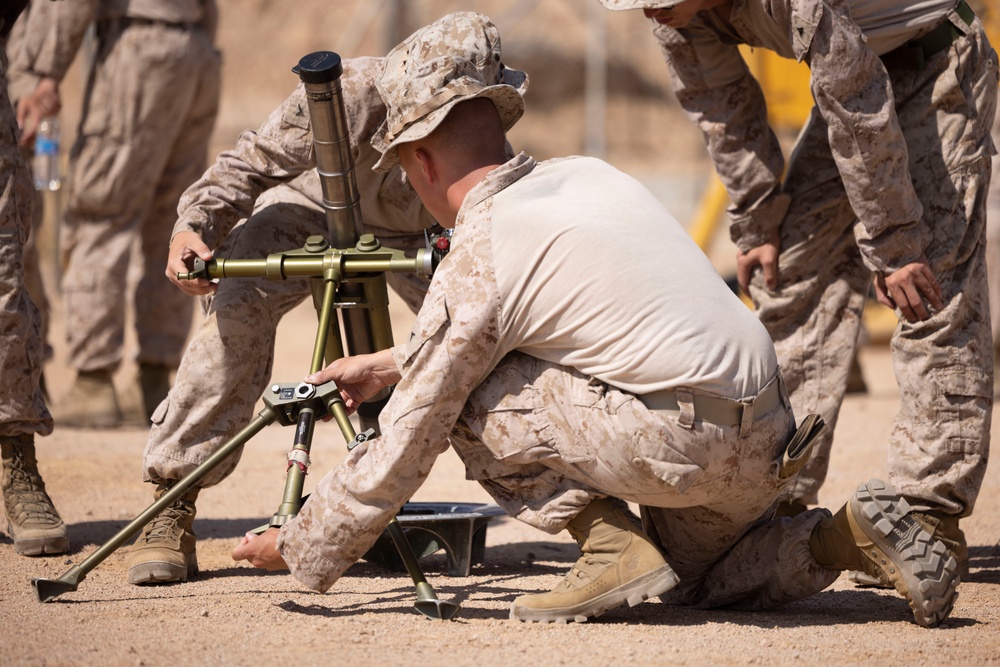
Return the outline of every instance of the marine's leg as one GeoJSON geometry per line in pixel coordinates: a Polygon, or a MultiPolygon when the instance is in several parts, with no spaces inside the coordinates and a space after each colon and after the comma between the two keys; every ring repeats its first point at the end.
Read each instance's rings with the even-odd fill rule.
{"type": "Polygon", "coordinates": [[[809,460],[787,491],[784,501],[799,509],[818,503],[818,491],[826,477],[833,438],[861,328],[861,318],[870,283],[870,271],[862,264],[853,233],[854,217],[826,139],[826,127],[815,112],[798,141],[791,160],[785,188],[791,196],[791,205],[780,229],[779,286],[773,292],[764,285],[762,273],[755,274],[750,291],[759,316],[772,336],[795,415],[819,414],[829,427],[815,443],[809,460]]]}
{"type": "MultiPolygon", "coordinates": [[[[40,316],[40,335],[43,346],[43,356],[46,362],[53,357],[53,350],[49,340],[49,323],[51,310],[50,303],[43,278],[38,242],[44,220],[44,205],[45,199],[40,191],[34,191],[32,197],[31,231],[26,245],[24,254],[25,274],[24,281],[30,297],[38,309],[40,316]]],[[[40,386],[47,403],[49,399],[43,371],[40,381],[40,386]]]]}
{"type": "MultiPolygon", "coordinates": [[[[174,386],[156,410],[144,454],[143,479],[167,488],[202,463],[251,419],[254,407],[269,381],[273,362],[276,329],[281,317],[309,295],[309,284],[303,280],[273,281],[262,278],[234,278],[221,281],[213,298],[209,300],[206,315],[181,359],[174,386]]],[[[299,248],[325,219],[314,208],[280,201],[296,197],[289,189],[280,187],[261,198],[259,208],[248,221],[236,229],[215,256],[225,258],[258,258],[281,249],[299,248]]],[[[183,522],[194,519],[195,497],[181,499],[147,527],[128,559],[129,580],[132,584],[183,580],[196,570],[194,531],[183,522]]],[[[194,490],[221,482],[239,462],[239,451],[207,475],[194,490]]]]}
{"type": "Polygon", "coordinates": [[[218,107],[220,68],[219,57],[204,31],[191,30],[183,60],[175,65],[185,76],[185,81],[176,83],[185,87],[175,92],[189,100],[183,114],[172,108],[164,109],[168,113],[175,113],[177,120],[170,143],[165,146],[167,156],[140,231],[143,266],[134,294],[135,319],[138,347],[139,385],[142,397],[143,418],[147,421],[169,390],[170,375],[178,366],[191,326],[194,302],[163,276],[166,254],[181,195],[204,172],[207,149],[218,107]]]}
{"type": "Polygon", "coordinates": [[[31,212],[31,185],[27,167],[16,149],[17,125],[7,93],[5,72],[7,64],[5,55],[0,51],[0,448],[2,455],[2,477],[0,481],[7,520],[7,532],[13,541],[15,552],[25,555],[61,553],[69,547],[65,526],[47,493],[37,466],[34,437],[51,433],[53,425],[39,386],[43,360],[39,314],[24,286],[24,247],[28,237],[31,212]]]}
{"type": "Polygon", "coordinates": [[[699,465],[669,463],[687,460],[686,455],[723,460],[710,448],[696,453],[702,435],[673,437],[675,426],[651,413],[632,396],[557,365],[515,353],[508,355],[469,399],[459,428],[451,441],[466,465],[470,477],[478,480],[510,515],[552,533],[566,527],[580,546],[582,555],[563,581],[551,592],[519,597],[511,608],[512,619],[547,622],[582,621],[626,602],[631,605],[663,593],[677,583],[675,575],[620,499],[686,503],[685,491],[705,472],[699,465]],[[666,452],[677,448],[673,457],[666,452]]]}
{"type": "Polygon", "coordinates": [[[68,426],[105,427],[121,423],[122,415],[111,376],[121,363],[124,338],[128,268],[136,236],[145,217],[167,158],[166,146],[176,135],[179,112],[186,108],[191,93],[183,88],[191,75],[171,68],[183,40],[183,33],[151,25],[109,22],[102,24],[79,135],[70,155],[63,246],[67,259],[63,282],[70,363],[77,371],[77,380],[52,408],[57,421],[68,426]]]}
{"type": "Polygon", "coordinates": [[[924,207],[922,223],[933,235],[924,252],[943,291],[944,308],[925,321],[912,324],[901,320],[890,346],[902,403],[889,442],[889,481],[908,501],[925,527],[948,544],[962,571],[968,571],[968,553],[959,520],[972,514],[987,465],[993,401],[993,365],[986,260],[986,203],[990,177],[990,134],[997,102],[997,57],[978,27],[933,60],[920,72],[894,72],[894,86],[907,101],[897,111],[910,154],[910,171],[924,207]]]}

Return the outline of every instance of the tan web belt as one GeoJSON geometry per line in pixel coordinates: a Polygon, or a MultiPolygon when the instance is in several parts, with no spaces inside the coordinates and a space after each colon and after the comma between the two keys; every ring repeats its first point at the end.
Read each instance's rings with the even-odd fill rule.
{"type": "Polygon", "coordinates": [[[752,409],[754,420],[770,412],[781,403],[780,381],[776,377],[753,399],[746,402],[692,393],[684,390],[663,390],[637,396],[649,410],[676,415],[682,411],[678,398],[678,392],[687,393],[694,408],[694,419],[721,426],[742,425],[745,410],[752,409]]]}

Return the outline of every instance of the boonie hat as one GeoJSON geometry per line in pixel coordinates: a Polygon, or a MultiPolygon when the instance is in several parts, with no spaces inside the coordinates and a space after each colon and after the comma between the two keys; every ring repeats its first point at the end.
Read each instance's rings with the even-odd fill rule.
{"type": "Polygon", "coordinates": [[[669,9],[685,1],[686,0],[599,0],[606,8],[617,11],[635,9],[652,9],[656,8],[669,9]]]}
{"type": "Polygon", "coordinates": [[[527,87],[527,75],[523,72],[507,68],[502,63],[499,31],[488,17],[475,12],[458,12],[447,15],[414,33],[386,55],[382,76],[376,85],[387,107],[387,118],[372,138],[371,145],[384,154],[373,167],[373,171],[387,171],[398,163],[397,145],[425,138],[442,122],[452,108],[460,102],[483,97],[490,99],[495,105],[505,132],[513,126],[524,112],[523,94],[527,87]]]}

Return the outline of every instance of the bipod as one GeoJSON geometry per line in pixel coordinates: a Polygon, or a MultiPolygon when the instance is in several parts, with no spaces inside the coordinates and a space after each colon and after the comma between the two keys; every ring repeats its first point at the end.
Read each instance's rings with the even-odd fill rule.
{"type": "Polygon", "coordinates": [[[79,583],[85,579],[86,575],[138,532],[172,503],[183,495],[204,476],[266,426],[275,421],[276,416],[271,408],[265,408],[255,419],[208,459],[166,492],[162,496],[83,561],[73,566],[57,579],[34,578],[31,583],[36,592],[39,602],[50,602],[63,593],[76,591],[79,583]]]}
{"type": "Polygon", "coordinates": [[[298,417],[304,408],[319,412],[320,418],[328,414],[327,402],[340,399],[335,383],[331,382],[314,388],[311,384],[306,391],[299,385],[273,385],[270,392],[263,396],[264,407],[254,420],[193,471],[176,483],[156,501],[78,565],[72,567],[57,579],[33,578],[32,583],[40,602],[49,602],[63,593],[76,591],[79,583],[98,565],[176,500],[182,496],[207,474],[271,423],[277,422],[285,426],[297,423],[298,417]]]}
{"type": "MultiPolygon", "coordinates": [[[[275,422],[285,426],[295,425],[295,441],[289,455],[283,500],[269,525],[279,527],[296,515],[301,506],[302,490],[316,421],[332,415],[351,448],[373,436],[373,429],[357,434],[334,382],[317,386],[302,382],[295,384],[273,384],[262,398],[265,406],[255,419],[194,470],[171,487],[162,496],[83,561],[72,567],[57,579],[34,578],[32,584],[40,602],[50,602],[63,593],[75,591],[86,575],[210,472],[267,426],[275,422]]],[[[304,249],[274,254],[263,260],[213,260],[207,263],[196,261],[196,270],[182,277],[222,278],[227,276],[266,277],[277,280],[290,276],[322,278],[319,319],[310,372],[315,373],[322,369],[324,356],[330,361],[343,355],[343,345],[334,315],[339,307],[361,307],[366,302],[379,304],[384,309],[385,273],[393,271],[426,271],[432,268],[432,258],[420,252],[416,258],[406,258],[401,252],[383,248],[373,237],[365,236],[356,248],[346,250],[330,249],[321,239],[309,238],[304,249]],[[357,303],[336,302],[339,285],[344,277],[358,281],[366,287],[357,303]]],[[[422,573],[417,559],[396,518],[386,529],[416,587],[415,610],[430,618],[448,620],[458,612],[458,605],[440,600],[422,573]]],[[[375,317],[385,329],[388,325],[388,317],[375,317]]]]}
{"type": "MultiPolygon", "coordinates": [[[[273,254],[263,260],[195,259],[193,272],[177,275],[180,279],[240,277],[264,277],[274,280],[296,277],[313,278],[313,295],[319,320],[309,373],[319,372],[324,364],[349,354],[364,354],[392,347],[385,274],[393,271],[429,275],[448,247],[418,252],[416,258],[408,258],[400,251],[383,248],[377,239],[364,231],[340,78],[344,70],[338,53],[316,52],[301,59],[295,69],[305,87],[312,124],[313,141],[330,238],[310,237],[302,249],[273,254]],[[346,335],[342,338],[336,316],[339,312],[346,335]]],[[[297,426],[293,449],[289,452],[283,501],[268,525],[281,526],[299,511],[315,421],[331,413],[351,448],[375,433],[367,426],[378,423],[371,411],[357,415],[365,432],[357,435],[334,383],[317,386],[301,383],[293,385],[274,384],[264,397],[265,409],[245,428],[86,559],[55,580],[35,578],[32,582],[41,603],[74,590],[90,571],[262,429],[274,421],[297,426]]],[[[454,617],[459,605],[439,600],[421,572],[417,559],[398,522],[394,518],[387,529],[417,589],[416,610],[428,617],[445,620],[454,617]]]]}

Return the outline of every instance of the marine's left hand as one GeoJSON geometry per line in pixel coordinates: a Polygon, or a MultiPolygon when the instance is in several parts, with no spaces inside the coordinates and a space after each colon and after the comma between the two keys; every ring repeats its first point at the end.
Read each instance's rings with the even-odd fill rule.
{"type": "Polygon", "coordinates": [[[232,558],[236,561],[245,560],[255,567],[267,570],[288,570],[287,565],[276,547],[276,540],[279,532],[279,528],[271,527],[259,535],[252,533],[245,534],[241,542],[232,552],[232,558]]]}
{"type": "Polygon", "coordinates": [[[22,133],[19,144],[23,146],[31,144],[35,139],[38,127],[43,117],[58,114],[61,109],[61,101],[58,81],[49,77],[44,77],[39,82],[33,92],[17,102],[16,118],[22,133]]]}
{"type": "Polygon", "coordinates": [[[765,284],[768,289],[773,290],[777,288],[779,278],[778,263],[780,248],[780,238],[776,232],[764,243],[746,252],[737,251],[737,262],[738,282],[744,293],[750,295],[749,286],[753,272],[759,266],[763,273],[765,284]]]}
{"type": "Polygon", "coordinates": [[[909,323],[927,320],[933,314],[942,310],[944,306],[942,289],[930,267],[927,258],[922,255],[919,260],[908,264],[888,275],[877,275],[875,281],[876,296],[879,302],[891,308],[898,308],[909,323]],[[931,305],[929,310],[927,304],[931,305]]]}

